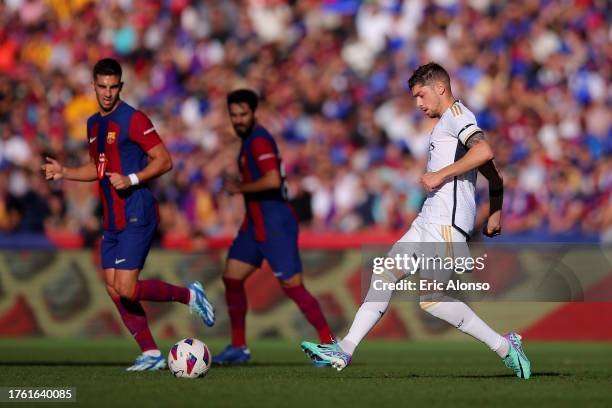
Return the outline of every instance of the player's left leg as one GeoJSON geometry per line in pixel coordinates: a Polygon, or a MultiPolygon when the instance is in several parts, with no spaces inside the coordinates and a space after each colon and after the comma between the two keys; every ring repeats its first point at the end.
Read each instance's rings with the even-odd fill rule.
{"type": "Polygon", "coordinates": [[[316,330],[322,344],[329,344],[335,342],[335,337],[328,325],[317,300],[305,287],[303,283],[302,266],[298,245],[298,227],[292,215],[286,224],[276,230],[269,239],[258,244],[261,252],[279,281],[283,290],[288,297],[294,301],[307,320],[316,330]]]}
{"type": "Polygon", "coordinates": [[[507,366],[515,371],[515,373],[519,378],[528,379],[531,373],[531,366],[529,361],[526,356],[522,347],[521,337],[516,333],[512,332],[502,336],[485,323],[470,307],[461,301],[437,294],[433,294],[433,298],[428,295],[421,296],[420,306],[426,312],[447,322],[463,332],[477,339],[485,344],[502,358],[507,366]]]}
{"type": "Polygon", "coordinates": [[[320,339],[321,344],[330,344],[335,341],[335,337],[328,325],[320,306],[316,299],[304,286],[302,277],[302,273],[297,273],[292,276],[280,281],[282,289],[289,298],[294,301],[306,319],[316,330],[320,339]]]}
{"type": "MultiPolygon", "coordinates": [[[[528,379],[531,372],[530,363],[523,351],[520,336],[515,333],[510,333],[505,336],[500,335],[489,326],[466,304],[437,291],[421,292],[420,307],[428,313],[447,322],[461,331],[477,339],[485,344],[502,358],[508,367],[512,368],[519,378],[528,379]]],[[[442,225],[442,231],[450,250],[451,256],[455,256],[456,248],[466,253],[467,245],[464,239],[456,233],[452,227],[442,225]]],[[[441,277],[436,275],[436,271],[420,271],[427,281],[433,278],[439,281],[447,281],[450,276],[441,277]]]]}

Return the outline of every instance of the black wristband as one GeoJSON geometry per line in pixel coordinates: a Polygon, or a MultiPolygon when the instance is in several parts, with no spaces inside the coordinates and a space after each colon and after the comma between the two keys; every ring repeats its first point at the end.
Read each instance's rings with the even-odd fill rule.
{"type": "Polygon", "coordinates": [[[499,188],[501,189],[491,190],[489,190],[489,197],[498,197],[503,196],[503,188],[499,188]]]}

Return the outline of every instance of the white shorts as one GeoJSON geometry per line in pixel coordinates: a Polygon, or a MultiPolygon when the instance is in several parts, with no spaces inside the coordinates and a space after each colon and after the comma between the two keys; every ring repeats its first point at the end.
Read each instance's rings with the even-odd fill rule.
{"type": "Polygon", "coordinates": [[[450,225],[444,225],[437,223],[430,222],[419,215],[413,222],[409,230],[400,238],[398,242],[414,243],[418,242],[451,243],[466,243],[466,237],[450,225]]]}
{"type": "MultiPolygon", "coordinates": [[[[470,257],[470,252],[464,235],[450,225],[442,225],[437,223],[429,222],[419,215],[413,222],[410,228],[394,245],[389,255],[399,253],[403,254],[407,253],[411,256],[426,258],[433,258],[437,257],[447,260],[451,258],[454,259],[458,257],[470,257]]],[[[452,275],[453,269],[435,267],[436,263],[432,261],[427,268],[420,268],[418,272],[421,278],[430,279],[434,279],[440,281],[447,281],[452,275]]]]}

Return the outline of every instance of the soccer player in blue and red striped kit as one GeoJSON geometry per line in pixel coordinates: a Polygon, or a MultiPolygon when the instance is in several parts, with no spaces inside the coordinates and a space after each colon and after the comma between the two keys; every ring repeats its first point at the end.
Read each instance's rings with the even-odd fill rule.
{"type": "Polygon", "coordinates": [[[258,103],[258,97],[252,90],[240,89],[228,94],[227,104],[232,125],[236,133],[243,141],[238,159],[241,178],[224,177],[224,189],[231,194],[243,194],[246,208],[245,219],[230,248],[223,280],[226,290],[226,298],[232,331],[232,344],[212,359],[219,364],[245,363],[250,359],[250,352],[246,345],[245,332],[245,321],[247,309],[247,302],[244,284],[247,277],[259,267],[265,258],[278,279],[285,294],[295,302],[306,318],[316,329],[322,343],[331,343],[334,338],[317,301],[303,285],[302,268],[298,247],[298,223],[288,201],[281,159],[277,145],[266,129],[257,123],[255,113],[258,103]]]}
{"type": "Polygon", "coordinates": [[[78,167],[65,167],[50,157],[42,167],[47,180],[63,179],[81,181],[98,181],[101,200],[103,204],[104,218],[101,248],[101,259],[107,291],[116,306],[125,325],[141,348],[142,353],[128,370],[133,371],[155,370],[166,367],[165,359],[153,339],[141,301],[178,302],[189,305],[191,311],[196,312],[209,327],[214,324],[214,309],[208,301],[200,283],[195,281],[187,287],[178,287],[159,280],[139,280],[139,276],[152,243],[159,219],[157,203],[146,183],[171,170],[172,162],[168,152],[149,118],[120,99],[122,70],[120,64],[115,60],[106,58],[97,62],[93,70],[93,85],[100,111],[88,119],[87,128],[90,161],[78,167]]]}

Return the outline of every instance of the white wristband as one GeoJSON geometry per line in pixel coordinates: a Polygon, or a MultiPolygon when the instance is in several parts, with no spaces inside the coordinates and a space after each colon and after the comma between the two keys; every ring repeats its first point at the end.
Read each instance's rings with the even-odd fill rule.
{"type": "Polygon", "coordinates": [[[134,173],[128,175],[129,178],[132,186],[137,185],[139,184],[139,180],[136,174],[134,173]]]}

